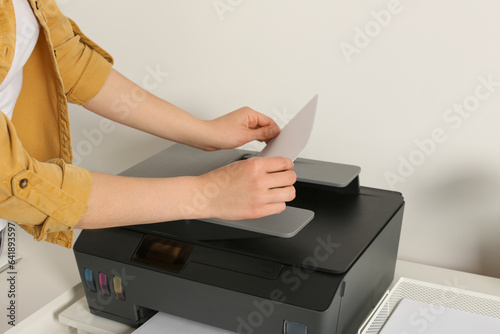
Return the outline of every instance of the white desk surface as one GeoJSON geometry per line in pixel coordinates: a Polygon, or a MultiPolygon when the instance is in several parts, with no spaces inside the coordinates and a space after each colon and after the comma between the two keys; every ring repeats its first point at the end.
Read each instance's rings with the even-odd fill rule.
{"type": "MultiPolygon", "coordinates": [[[[492,295],[500,296],[500,279],[435,267],[398,260],[397,262],[395,278],[393,284],[401,277],[405,277],[432,283],[469,290],[492,295]]],[[[34,333],[38,333],[42,334],[46,333],[55,334],[71,333],[66,326],[59,323],[57,319],[58,314],[76,302],[84,296],[83,288],[80,283],[77,284],[68,290],[17,325],[5,334],[34,333]]]]}
{"type": "MultiPolygon", "coordinates": [[[[16,252],[23,258],[15,265],[16,279],[15,299],[16,305],[16,325],[69,289],[79,283],[80,279],[72,250],[45,242],[34,241],[32,236],[17,226],[16,241],[16,252]]],[[[7,280],[10,276],[7,270],[0,273],[0,322],[0,334],[13,327],[7,323],[7,308],[11,300],[8,296],[9,284],[7,280]]],[[[79,232],[75,230],[75,239],[79,232]]]]}

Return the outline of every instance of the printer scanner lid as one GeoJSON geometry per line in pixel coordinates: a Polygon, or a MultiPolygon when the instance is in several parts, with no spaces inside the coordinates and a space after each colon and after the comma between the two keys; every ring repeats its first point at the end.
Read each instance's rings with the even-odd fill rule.
{"type": "Polygon", "coordinates": [[[155,235],[235,253],[242,254],[285,264],[337,274],[345,273],[395,214],[403,204],[403,198],[396,193],[388,192],[362,187],[359,195],[341,196],[328,196],[317,191],[306,196],[308,185],[297,184],[297,199],[291,204],[297,207],[304,205],[315,212],[315,218],[292,238],[280,238],[209,223],[199,220],[186,220],[125,227],[149,235],[155,235]]]}
{"type": "MultiPolygon", "coordinates": [[[[295,207],[314,211],[314,217],[301,231],[291,238],[282,238],[205,222],[201,220],[187,220],[131,226],[124,228],[138,232],[210,247],[230,252],[242,254],[285,264],[306,267],[330,273],[345,273],[354,262],[403,205],[404,201],[400,193],[389,191],[360,187],[359,193],[339,193],[336,187],[330,186],[326,183],[303,180],[295,183],[296,199],[288,204],[295,207]]],[[[122,173],[121,175],[153,177],[163,177],[174,176],[181,169],[183,175],[200,175],[237,159],[242,155],[242,151],[236,150],[205,152],[177,144],[122,173]]]]}

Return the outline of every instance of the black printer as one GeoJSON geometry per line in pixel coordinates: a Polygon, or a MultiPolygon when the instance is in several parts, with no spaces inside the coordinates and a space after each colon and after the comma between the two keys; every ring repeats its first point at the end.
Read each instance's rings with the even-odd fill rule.
{"type": "MultiPolygon", "coordinates": [[[[295,162],[295,170],[297,174],[296,197],[288,206],[314,211],[314,218],[292,237],[284,238],[229,227],[200,220],[187,220],[107,229],[83,230],[74,246],[74,253],[91,313],[134,326],[139,326],[159,311],[182,317],[238,333],[249,334],[335,334],[356,333],[360,325],[385,292],[393,279],[404,207],[404,200],[400,193],[359,186],[359,167],[298,158],[295,162]]],[[[121,175],[151,177],[166,177],[180,175],[200,175],[232,161],[252,156],[252,152],[237,150],[206,152],[176,144],[126,171],[121,175]]]]}

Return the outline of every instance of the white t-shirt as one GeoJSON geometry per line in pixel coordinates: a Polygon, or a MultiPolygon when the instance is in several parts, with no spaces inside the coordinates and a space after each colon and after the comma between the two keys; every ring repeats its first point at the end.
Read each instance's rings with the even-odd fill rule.
{"type": "Polygon", "coordinates": [[[39,34],[39,24],[27,0],[13,0],[13,4],[15,13],[16,29],[16,42],[13,61],[10,69],[5,78],[0,84],[0,110],[11,119],[14,107],[21,90],[23,77],[23,68],[31,54],[36,44],[39,34]]]}
{"type": "MultiPolygon", "coordinates": [[[[11,119],[13,111],[21,90],[23,78],[23,68],[34,49],[39,35],[39,24],[27,0],[13,0],[13,4],[15,13],[16,29],[16,42],[13,61],[10,69],[5,78],[0,84],[0,110],[11,119]]],[[[4,219],[0,219],[0,230],[3,230],[7,223],[4,219]]]]}

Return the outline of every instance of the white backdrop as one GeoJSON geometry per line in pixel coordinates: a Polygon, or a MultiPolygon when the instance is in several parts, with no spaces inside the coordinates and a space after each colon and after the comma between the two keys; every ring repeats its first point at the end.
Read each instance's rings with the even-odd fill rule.
{"type": "MultiPolygon", "coordinates": [[[[318,112],[314,132],[302,157],[360,165],[362,185],[399,191],[404,194],[406,205],[399,255],[401,259],[500,277],[500,157],[498,150],[500,139],[500,37],[499,2],[492,0],[381,0],[373,1],[223,0],[155,1],[107,0],[59,0],[60,8],[78,23],[85,33],[115,57],[115,68],[143,87],[202,118],[208,119],[247,105],[276,119],[283,126],[314,94],[319,93],[318,112]]],[[[73,145],[78,164],[102,172],[117,173],[170,145],[167,141],[121,126],[101,123],[101,119],[79,107],[71,106],[73,145]]]]}

